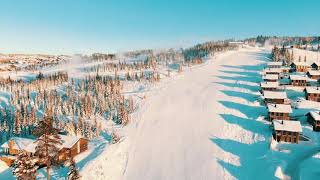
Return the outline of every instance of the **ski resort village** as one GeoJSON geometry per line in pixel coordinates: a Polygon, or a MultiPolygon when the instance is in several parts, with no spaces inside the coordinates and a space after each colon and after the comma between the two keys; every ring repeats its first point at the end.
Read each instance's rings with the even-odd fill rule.
{"type": "Polygon", "coordinates": [[[172,179],[169,177],[181,177],[187,179],[254,179],[262,173],[266,175],[260,179],[297,179],[301,177],[313,179],[319,175],[320,151],[320,71],[317,65],[320,61],[318,52],[299,43],[302,39],[310,44],[318,42],[318,37],[305,38],[257,37],[237,42],[231,41],[214,41],[196,45],[187,49],[173,49],[158,51],[150,50],[134,51],[115,54],[101,54],[65,56],[11,54],[1,54],[0,105],[1,133],[0,179],[63,179],[68,177],[72,179],[138,179],[142,176],[147,179],[172,179]],[[265,47],[266,42],[273,46],[265,47]]]}
{"type": "Polygon", "coordinates": [[[126,0],[78,0],[74,1],[32,0],[0,0],[0,180],[239,180],[320,180],[320,22],[320,1],[312,0],[307,1],[277,0],[260,1],[250,0],[187,0],[142,0],[138,1],[126,0]]]}

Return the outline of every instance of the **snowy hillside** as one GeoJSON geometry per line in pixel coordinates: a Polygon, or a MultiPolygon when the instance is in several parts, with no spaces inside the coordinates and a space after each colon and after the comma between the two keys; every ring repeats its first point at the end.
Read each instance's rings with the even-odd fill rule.
{"type": "Polygon", "coordinates": [[[124,140],[117,144],[111,149],[104,150],[99,157],[87,164],[81,171],[85,179],[142,179],[194,179],[253,179],[261,174],[266,174],[260,179],[275,179],[276,168],[282,164],[269,148],[271,134],[262,116],[266,115],[266,109],[259,104],[259,87],[260,77],[259,72],[265,66],[267,53],[258,49],[247,49],[239,51],[223,53],[204,64],[190,69],[170,82],[163,81],[160,86],[147,93],[148,97],[139,111],[135,115],[135,122],[125,129],[127,135],[124,140]]]}

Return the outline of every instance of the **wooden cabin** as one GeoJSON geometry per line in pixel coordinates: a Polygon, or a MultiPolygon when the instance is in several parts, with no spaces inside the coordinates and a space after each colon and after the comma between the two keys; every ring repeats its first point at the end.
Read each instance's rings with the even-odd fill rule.
{"type": "Polygon", "coordinates": [[[318,87],[307,87],[304,89],[306,100],[314,101],[319,102],[320,102],[320,88],[318,87]]]}
{"type": "Polygon", "coordinates": [[[293,86],[299,86],[303,87],[307,86],[307,77],[306,77],[302,75],[291,75],[289,76],[290,84],[293,86]]]}
{"type": "Polygon", "coordinates": [[[268,104],[268,103],[277,104],[285,104],[286,102],[287,96],[286,92],[269,91],[264,91],[263,94],[265,103],[268,104]]]}
{"type": "Polygon", "coordinates": [[[59,151],[59,156],[58,154],[59,161],[65,161],[72,157],[73,157],[87,150],[88,148],[88,140],[84,138],[77,137],[71,136],[60,135],[61,139],[63,143],[60,150],[59,151]]]}
{"type": "Polygon", "coordinates": [[[314,70],[320,70],[320,63],[319,62],[315,62],[311,64],[311,68],[314,70]]]}
{"type": "Polygon", "coordinates": [[[267,82],[277,82],[279,78],[279,75],[273,74],[267,74],[263,76],[262,79],[267,82]]]}
{"type": "Polygon", "coordinates": [[[319,80],[320,78],[320,71],[314,70],[310,70],[307,72],[307,76],[312,79],[319,80]]]}
{"type": "MultiPolygon", "coordinates": [[[[36,146],[35,140],[24,138],[13,137],[2,145],[1,147],[3,152],[0,159],[7,163],[10,167],[15,160],[15,156],[21,152],[27,152],[30,156],[34,155],[36,146]]],[[[59,146],[58,159],[61,163],[62,162],[83,152],[87,150],[88,148],[88,140],[84,138],[80,137],[69,136],[63,135],[59,135],[63,144],[59,146]]]]}
{"type": "Polygon", "coordinates": [[[310,111],[310,112],[306,114],[307,118],[307,121],[313,126],[313,130],[316,131],[320,131],[320,111],[310,111]]]}
{"type": "Polygon", "coordinates": [[[260,85],[262,91],[278,91],[280,87],[279,86],[279,82],[261,82],[260,85]]]}
{"type": "Polygon", "coordinates": [[[268,62],[267,65],[268,68],[281,68],[283,64],[283,62],[268,62]]]}
{"type": "Polygon", "coordinates": [[[290,120],[290,118],[289,114],[293,113],[292,112],[292,109],[290,105],[280,104],[268,104],[267,106],[269,118],[268,117],[269,121],[271,121],[275,119],[284,120],[290,120]]]}
{"type": "MultiPolygon", "coordinates": [[[[2,151],[2,153],[0,159],[5,162],[8,166],[11,166],[13,163],[15,159],[15,156],[22,152],[29,152],[26,150],[28,146],[34,142],[34,140],[26,138],[14,137],[12,137],[6,142],[1,145],[2,151]]],[[[32,153],[28,153],[31,155],[32,155],[32,153]]]]}
{"type": "Polygon", "coordinates": [[[293,143],[298,143],[299,141],[299,136],[302,132],[302,128],[300,122],[301,121],[296,121],[278,120],[273,120],[273,125],[274,129],[273,132],[273,137],[276,141],[280,142],[280,141],[284,142],[293,143]]]}
{"type": "Polygon", "coordinates": [[[307,72],[311,67],[310,65],[305,62],[294,62],[289,66],[291,67],[291,71],[296,72],[307,72]]]}

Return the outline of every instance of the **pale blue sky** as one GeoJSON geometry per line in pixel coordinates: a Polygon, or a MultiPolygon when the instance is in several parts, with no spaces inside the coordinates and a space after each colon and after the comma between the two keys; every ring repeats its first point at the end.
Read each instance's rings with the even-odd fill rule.
{"type": "Polygon", "coordinates": [[[320,0],[314,0],[194,0],[75,0],[0,0],[0,52],[35,53],[51,53],[55,54],[68,53],[116,52],[125,50],[149,48],[162,48],[186,46],[203,41],[230,38],[242,38],[260,35],[320,35],[320,29],[320,0]]]}

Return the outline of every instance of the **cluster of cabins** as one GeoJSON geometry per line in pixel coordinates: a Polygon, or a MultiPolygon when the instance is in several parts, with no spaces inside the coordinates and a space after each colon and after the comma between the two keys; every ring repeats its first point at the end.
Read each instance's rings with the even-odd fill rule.
{"type": "MultiPolygon", "coordinates": [[[[314,63],[310,65],[304,62],[296,62],[287,67],[283,66],[283,62],[269,62],[263,72],[263,81],[260,85],[265,104],[267,106],[268,114],[268,120],[272,123],[274,140],[279,142],[298,143],[302,133],[302,127],[300,121],[295,120],[291,117],[292,111],[291,103],[287,96],[287,94],[284,90],[286,86],[291,86],[303,88],[306,100],[320,102],[320,87],[317,87],[320,79],[320,63],[314,63]],[[286,80],[288,81],[281,81],[286,80]]],[[[312,126],[314,131],[320,131],[320,111],[311,111],[306,115],[308,121],[312,126]]]]}
{"type": "MultiPolygon", "coordinates": [[[[33,156],[35,153],[36,144],[36,140],[27,138],[15,137],[13,137],[1,145],[2,152],[1,153],[0,159],[5,162],[8,166],[11,166],[16,158],[17,155],[22,152],[26,152],[28,155],[33,156]]],[[[59,135],[61,139],[62,143],[62,144],[57,147],[59,148],[58,155],[58,161],[62,163],[71,158],[87,150],[88,148],[88,140],[84,138],[80,137],[71,136],[63,135],[59,135]]]]}

